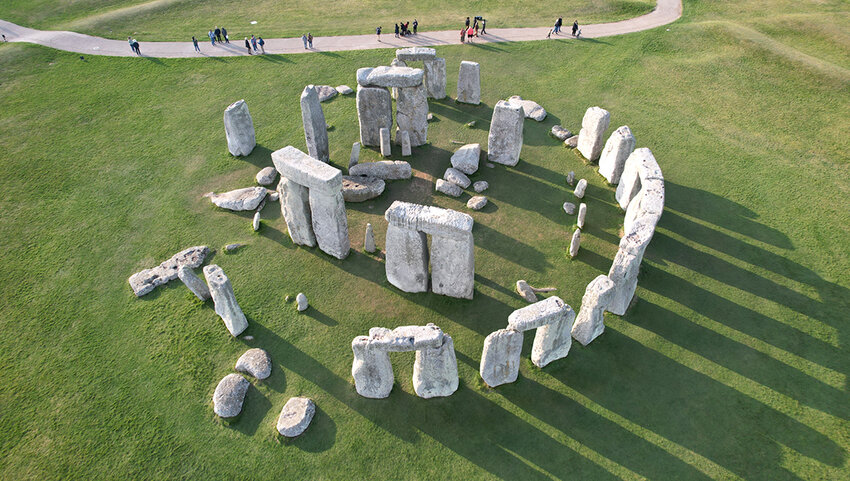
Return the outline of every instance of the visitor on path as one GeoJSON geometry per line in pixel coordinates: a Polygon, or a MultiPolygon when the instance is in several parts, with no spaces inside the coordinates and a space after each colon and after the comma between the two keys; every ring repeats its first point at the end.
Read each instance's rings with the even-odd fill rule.
{"type": "Polygon", "coordinates": [[[381,42],[380,35],[381,35],[381,31],[382,27],[380,26],[379,25],[376,29],[376,34],[378,43],[379,42],[381,42]]]}
{"type": "Polygon", "coordinates": [[[553,33],[557,34],[556,35],[560,33],[560,29],[562,25],[562,19],[560,16],[556,21],[554,25],[553,33]]]}
{"type": "Polygon", "coordinates": [[[222,42],[221,31],[221,29],[220,28],[216,26],[214,30],[214,33],[217,41],[220,43],[222,42]]]}
{"type": "Polygon", "coordinates": [[[244,43],[249,55],[253,55],[252,54],[250,43],[248,37],[245,37],[244,39],[244,43]]]}
{"type": "Polygon", "coordinates": [[[574,37],[577,36],[578,30],[579,30],[579,26],[577,22],[577,20],[575,20],[572,27],[572,34],[574,37]]]}
{"type": "Polygon", "coordinates": [[[227,31],[223,26],[221,29],[221,35],[223,36],[225,43],[229,43],[229,38],[228,36],[227,31]]]}
{"type": "Polygon", "coordinates": [[[418,20],[416,19],[414,19],[413,24],[413,34],[415,35],[417,34],[418,26],[418,20]]]}
{"type": "Polygon", "coordinates": [[[486,19],[482,19],[482,26],[480,34],[483,35],[487,34],[486,33],[486,19]]]}
{"type": "Polygon", "coordinates": [[[5,34],[2,34],[2,38],[4,43],[8,41],[7,40],[5,34]]]}
{"type": "Polygon", "coordinates": [[[131,37],[128,36],[128,43],[131,48],[131,52],[132,50],[135,54],[135,49],[133,45],[133,41],[131,37]]]}
{"type": "Polygon", "coordinates": [[[198,42],[195,36],[192,36],[192,40],[194,47],[195,51],[200,52],[200,48],[199,47],[198,42]]]}
{"type": "Polygon", "coordinates": [[[395,26],[395,37],[397,38],[399,37],[399,33],[400,31],[398,23],[396,23],[395,26]]]}
{"type": "Polygon", "coordinates": [[[469,27],[467,30],[466,35],[467,33],[467,41],[470,42],[472,41],[473,33],[474,33],[472,27],[469,27]]]}
{"type": "Polygon", "coordinates": [[[466,28],[465,27],[461,29],[460,34],[460,42],[464,44],[466,32],[466,28]]]}
{"type": "Polygon", "coordinates": [[[465,27],[468,28],[470,25],[470,17],[466,17],[465,23],[465,27]]]}
{"type": "Polygon", "coordinates": [[[313,47],[313,38],[312,34],[308,32],[307,38],[308,40],[309,48],[312,49],[313,47]]]}
{"type": "Polygon", "coordinates": [[[307,44],[308,46],[307,38],[305,34],[304,35],[303,33],[301,38],[305,49],[309,48],[308,47],[307,44]]]}
{"type": "Polygon", "coordinates": [[[407,35],[407,24],[403,22],[402,21],[400,25],[401,29],[401,36],[403,37],[407,35]]]}
{"type": "Polygon", "coordinates": [[[256,53],[259,51],[258,48],[257,41],[256,37],[252,34],[251,36],[251,40],[250,41],[253,48],[254,53],[256,53]]]}
{"type": "Polygon", "coordinates": [[[208,33],[211,43],[212,46],[215,46],[215,38],[214,34],[212,30],[211,29],[208,33]]]}
{"type": "Polygon", "coordinates": [[[479,33],[479,27],[477,19],[474,23],[474,36],[477,37],[478,37],[479,33]]]}
{"type": "Polygon", "coordinates": [[[265,54],[264,47],[265,42],[264,41],[262,37],[259,37],[258,41],[262,54],[265,54]]]}
{"type": "Polygon", "coordinates": [[[139,42],[134,39],[132,41],[132,47],[137,55],[141,56],[140,50],[140,46],[139,42]]]}

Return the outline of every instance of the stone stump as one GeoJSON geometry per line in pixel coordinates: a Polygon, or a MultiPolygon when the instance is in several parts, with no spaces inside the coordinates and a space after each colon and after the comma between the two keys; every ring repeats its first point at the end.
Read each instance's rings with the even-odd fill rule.
{"type": "Polygon", "coordinates": [[[397,133],[397,139],[401,138],[399,144],[400,142],[402,152],[402,156],[411,156],[412,154],[411,143],[409,133],[408,131],[401,131],[397,133]]]}
{"type": "Polygon", "coordinates": [[[240,100],[228,106],[224,113],[224,122],[227,142],[229,152],[235,156],[248,156],[256,145],[255,134],[252,118],[249,112],[247,105],[244,100],[240,100]]]}
{"type": "Polygon", "coordinates": [[[608,127],[610,122],[610,113],[599,107],[591,107],[586,112],[582,121],[582,127],[579,133],[577,148],[585,158],[592,162],[598,161],[603,147],[603,134],[608,127]]]}
{"type": "Polygon", "coordinates": [[[514,104],[501,100],[496,105],[493,111],[488,139],[488,161],[513,166],[518,163],[523,142],[523,127],[524,115],[522,105],[514,104]]]}
{"type": "Polygon", "coordinates": [[[389,157],[391,154],[391,149],[390,130],[387,128],[382,128],[379,133],[380,139],[380,149],[382,157],[389,157]]]}
{"type": "Polygon", "coordinates": [[[328,141],[327,126],[315,87],[309,84],[302,92],[300,100],[302,118],[308,153],[312,157],[325,162],[329,162],[329,148],[328,141]]]}
{"type": "Polygon", "coordinates": [[[480,84],[480,67],[478,63],[469,61],[462,61],[460,67],[457,88],[457,101],[464,103],[477,105],[480,104],[480,97],[481,93],[480,84]]]}

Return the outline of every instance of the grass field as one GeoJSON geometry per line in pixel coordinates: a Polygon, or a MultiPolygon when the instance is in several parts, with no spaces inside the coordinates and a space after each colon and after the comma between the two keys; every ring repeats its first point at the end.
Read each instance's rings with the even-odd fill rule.
{"type": "Polygon", "coordinates": [[[220,26],[227,28],[231,38],[236,39],[253,34],[270,38],[299,36],[310,31],[315,36],[349,34],[371,34],[379,24],[386,34],[392,34],[394,23],[419,20],[421,31],[461,28],[465,17],[480,15],[487,19],[488,31],[504,27],[524,27],[552,25],[558,16],[563,16],[567,26],[577,19],[583,24],[626,19],[651,11],[655,4],[655,0],[572,0],[560,3],[555,8],[551,3],[516,0],[479,0],[461,4],[447,0],[429,0],[414,2],[401,2],[389,0],[346,0],[327,3],[303,0],[282,2],[277,0],[258,0],[247,2],[236,0],[61,0],[4,0],[0,5],[0,18],[35,28],[72,30],[112,38],[125,38],[130,34],[141,40],[188,40],[194,34],[201,40],[210,29],[220,26]]]}
{"type": "MultiPolygon", "coordinates": [[[[306,83],[353,85],[356,68],[388,63],[391,50],[245,58],[175,59],[85,57],[22,44],[0,44],[0,414],[0,472],[3,479],[199,478],[308,479],[847,479],[850,442],[850,373],[849,181],[850,80],[848,18],[843,2],[749,1],[728,5],[686,0],[683,20],[648,32],[604,39],[439,47],[447,62],[451,95],[461,59],[481,62],[483,103],[478,107],[431,101],[430,145],[414,150],[414,180],[391,182],[380,199],[347,206],[353,251],[345,261],[291,244],[277,203],[266,204],[260,233],[251,231],[251,216],[215,209],[202,194],[252,185],[256,170],[270,164],[269,152],[290,144],[304,149],[298,95],[306,83]],[[665,172],[666,209],[642,267],[637,303],[624,317],[606,315],[606,333],[585,348],[575,343],[568,357],[539,370],[528,360],[533,336],[526,336],[518,382],[488,390],[477,374],[483,340],[524,303],[512,290],[517,279],[559,288],[556,294],[577,309],[587,282],[610,267],[623,221],[610,186],[574,154],[546,135],[555,122],[577,131],[585,109],[595,104],[612,111],[611,129],[627,123],[641,146],[651,148],[665,172]],[[488,180],[490,204],[475,219],[476,290],[474,301],[400,292],[387,283],[381,259],[362,252],[364,226],[371,221],[382,249],[387,205],[398,198],[466,211],[465,200],[433,194],[433,180],[447,168],[454,141],[486,143],[490,111],[497,100],[515,94],[537,101],[551,113],[544,123],[526,121],[522,161],[514,168],[481,168],[472,180],[488,180]],[[396,385],[386,401],[360,398],[352,384],[350,340],[370,327],[431,322],[455,338],[461,386],[450,398],[422,400],[412,392],[412,355],[393,355],[396,385]],[[218,249],[213,259],[229,275],[255,341],[231,338],[209,303],[199,303],[178,280],[137,300],[126,277],[198,243],[218,249]],[[234,423],[217,420],[210,405],[214,388],[248,346],[267,349],[275,365],[270,379],[252,383],[242,415],[234,423]],[[246,159],[227,154],[221,116],[228,103],[245,98],[256,125],[258,148],[246,159]],[[563,178],[570,169],[588,180],[588,216],[580,254],[572,261],[564,254],[573,225],[560,206],[573,197],[563,178]],[[273,424],[289,396],[311,396],[319,407],[311,428],[298,440],[280,441],[273,424]],[[302,315],[284,297],[304,291],[312,306],[302,315]],[[234,241],[248,244],[232,255],[220,247],[234,241]]],[[[358,134],[354,98],[345,96],[324,104],[333,162],[342,167],[358,134]]]]}

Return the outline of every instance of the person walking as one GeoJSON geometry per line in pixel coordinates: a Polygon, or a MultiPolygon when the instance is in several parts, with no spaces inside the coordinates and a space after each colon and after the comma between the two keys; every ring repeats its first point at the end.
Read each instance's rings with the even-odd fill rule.
{"type": "Polygon", "coordinates": [[[477,18],[474,22],[474,36],[477,37],[478,37],[479,33],[479,26],[477,18]]]}
{"type": "Polygon", "coordinates": [[[248,37],[245,37],[244,39],[244,43],[249,55],[253,55],[252,54],[250,43],[248,37]]]}
{"type": "Polygon", "coordinates": [[[487,34],[486,33],[486,19],[482,19],[482,26],[480,34],[483,35],[487,34]]]}
{"type": "Polygon", "coordinates": [[[198,42],[195,36],[192,36],[192,40],[194,47],[195,51],[200,52],[200,48],[199,47],[198,42]]]}
{"type": "Polygon", "coordinates": [[[465,27],[468,28],[470,25],[470,17],[466,17],[465,23],[465,27]]]}
{"type": "Polygon", "coordinates": [[[474,33],[472,27],[468,27],[467,32],[467,42],[471,42],[472,41],[473,33],[474,33]]]}
{"type": "Polygon", "coordinates": [[[376,34],[378,43],[379,42],[381,42],[381,36],[380,38],[381,32],[381,26],[378,26],[376,29],[376,34]]]}
{"type": "Polygon", "coordinates": [[[417,34],[418,26],[418,20],[416,19],[414,19],[413,24],[413,34],[415,35],[417,34]]]}
{"type": "Polygon", "coordinates": [[[128,43],[131,48],[131,51],[135,53],[135,48],[133,44],[133,40],[132,38],[128,36],[128,43]]]}
{"type": "Polygon", "coordinates": [[[257,41],[256,37],[253,35],[251,35],[251,39],[250,41],[253,48],[254,53],[256,53],[260,50],[258,50],[257,41]]]}
{"type": "Polygon", "coordinates": [[[303,33],[301,38],[305,49],[309,48],[308,47],[307,44],[308,46],[307,38],[305,34],[304,35],[303,33]]]}
{"type": "Polygon", "coordinates": [[[260,47],[262,54],[265,54],[264,47],[265,42],[264,41],[262,37],[259,37],[258,39],[258,43],[260,47]]]}
{"type": "Polygon", "coordinates": [[[141,56],[140,50],[140,46],[139,42],[134,39],[132,41],[132,47],[137,55],[141,56]]]}
{"type": "Polygon", "coordinates": [[[2,34],[2,38],[4,43],[8,41],[7,40],[5,34],[2,34]]]}
{"type": "Polygon", "coordinates": [[[214,30],[214,34],[216,38],[216,40],[220,43],[222,42],[221,31],[221,30],[217,25],[214,30]]]}
{"type": "Polygon", "coordinates": [[[460,42],[463,43],[465,42],[466,29],[465,27],[461,29],[460,34],[460,42]]]}
{"type": "Polygon", "coordinates": [[[579,29],[579,24],[578,26],[577,20],[575,20],[572,27],[572,35],[575,37],[579,29]]]}
{"type": "Polygon", "coordinates": [[[221,29],[221,34],[224,39],[225,44],[226,43],[229,43],[229,38],[227,32],[227,31],[223,26],[221,29]]]}
{"type": "Polygon", "coordinates": [[[562,25],[562,19],[560,16],[556,21],[554,25],[553,33],[557,35],[560,33],[560,29],[562,25]]]}
{"type": "Polygon", "coordinates": [[[307,38],[308,40],[309,48],[312,49],[313,47],[313,38],[312,34],[308,32],[307,38]]]}
{"type": "Polygon", "coordinates": [[[399,33],[400,31],[398,23],[396,23],[395,26],[395,37],[397,38],[399,37],[399,33]]]}
{"type": "Polygon", "coordinates": [[[214,34],[212,30],[209,30],[208,35],[210,39],[212,47],[213,46],[215,46],[215,38],[214,34]]]}

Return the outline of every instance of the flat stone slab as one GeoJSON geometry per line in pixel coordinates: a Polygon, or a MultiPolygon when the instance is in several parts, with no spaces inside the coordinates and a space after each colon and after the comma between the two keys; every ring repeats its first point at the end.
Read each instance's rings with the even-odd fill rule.
{"type": "Polygon", "coordinates": [[[194,246],[179,252],[156,267],[143,270],[130,276],[128,281],[136,296],[140,297],[150,292],[156,287],[177,278],[179,268],[185,266],[193,269],[200,266],[209,252],[208,246],[194,246]]]}
{"type": "Polygon", "coordinates": [[[419,61],[432,60],[436,58],[436,51],[434,48],[420,47],[408,47],[410,48],[396,49],[396,59],[403,61],[419,61]]]}
{"type": "Polygon", "coordinates": [[[476,143],[472,144],[466,144],[455,151],[451,158],[451,163],[452,167],[468,175],[474,174],[479,169],[480,153],[481,152],[480,145],[481,144],[476,143]]]}
{"type": "Polygon", "coordinates": [[[510,314],[508,320],[508,328],[521,332],[528,330],[535,329],[547,324],[555,322],[563,317],[570,311],[570,307],[563,300],[556,296],[553,296],[517,310],[510,314]]]}
{"type": "Polygon", "coordinates": [[[444,194],[448,195],[452,197],[458,197],[463,194],[463,189],[458,185],[450,181],[442,179],[437,179],[435,186],[435,190],[444,194]]]}
{"type": "Polygon", "coordinates": [[[272,153],[271,157],[275,167],[281,175],[302,186],[332,194],[340,191],[342,186],[342,174],[340,170],[319,160],[314,158],[292,146],[288,146],[272,153]]]}
{"type": "Polygon", "coordinates": [[[344,95],[349,95],[355,92],[352,88],[347,85],[341,85],[336,87],[335,88],[335,89],[339,94],[344,95]]]}
{"type": "Polygon", "coordinates": [[[471,184],[471,180],[462,172],[450,166],[445,172],[443,178],[448,181],[458,185],[462,188],[467,188],[471,184]]]}
{"type": "Polygon", "coordinates": [[[490,184],[486,181],[476,181],[473,185],[473,189],[476,193],[480,193],[488,189],[490,184]]]}
{"type": "Polygon", "coordinates": [[[441,329],[432,323],[425,326],[402,326],[392,330],[378,327],[371,328],[369,332],[369,344],[371,348],[388,352],[407,352],[427,348],[437,348],[442,345],[443,337],[443,333],[441,329]]]}
{"type": "Polygon", "coordinates": [[[311,399],[304,397],[294,397],[289,399],[282,409],[276,427],[280,434],[287,437],[295,437],[300,435],[307,429],[313,418],[316,410],[315,404],[311,399]]]}
{"type": "Polygon", "coordinates": [[[424,73],[423,69],[398,66],[382,66],[374,68],[361,68],[357,70],[357,80],[359,85],[366,87],[395,87],[400,88],[415,87],[421,85],[423,81],[424,73]]]}
{"type": "Polygon", "coordinates": [[[520,96],[513,96],[508,99],[509,103],[517,104],[523,107],[525,118],[530,118],[539,122],[543,121],[546,117],[547,113],[544,108],[534,101],[522,99],[520,96]]]}
{"type": "Polygon", "coordinates": [[[254,348],[246,351],[237,361],[235,365],[235,370],[246,373],[257,379],[262,380],[268,378],[271,373],[272,365],[271,360],[268,354],[264,349],[254,348]]]}
{"type": "Polygon", "coordinates": [[[247,211],[256,209],[257,207],[267,194],[267,189],[263,187],[249,187],[218,194],[214,192],[210,197],[211,202],[218,207],[234,211],[247,211]]]}
{"type": "Polygon", "coordinates": [[[223,418],[228,418],[237,416],[241,412],[244,399],[250,384],[247,379],[238,374],[229,374],[220,381],[215,390],[213,398],[214,408],[215,414],[223,418]]]}
{"type": "Polygon", "coordinates": [[[385,217],[388,222],[412,230],[424,232],[427,234],[464,239],[472,232],[474,221],[470,215],[452,210],[431,206],[427,206],[400,201],[396,201],[385,211],[385,217]]]}
{"type": "Polygon", "coordinates": [[[361,176],[372,177],[387,180],[394,180],[407,179],[412,177],[412,169],[409,163],[404,161],[379,161],[371,162],[359,163],[349,168],[349,172],[350,176],[361,176]]]}
{"type": "Polygon", "coordinates": [[[342,191],[343,197],[346,202],[362,202],[379,196],[385,189],[385,181],[379,178],[374,177],[356,176],[342,176],[342,191]]]}
{"type": "Polygon", "coordinates": [[[318,85],[313,87],[315,88],[320,102],[324,102],[330,100],[339,94],[335,87],[327,85],[318,85]]]}

